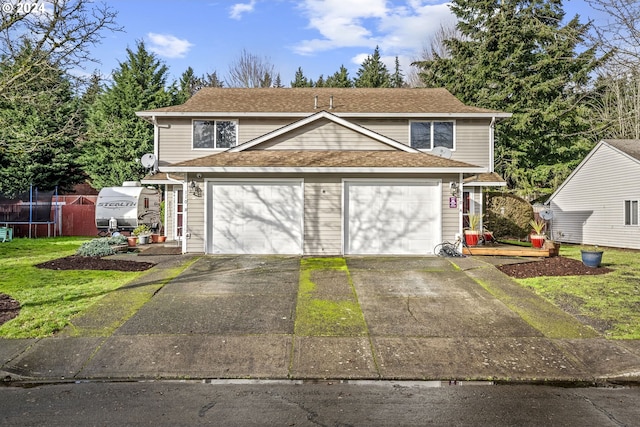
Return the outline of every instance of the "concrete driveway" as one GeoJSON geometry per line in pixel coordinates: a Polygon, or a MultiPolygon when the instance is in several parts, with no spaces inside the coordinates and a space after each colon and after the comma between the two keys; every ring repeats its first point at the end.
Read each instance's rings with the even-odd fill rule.
{"type": "MultiPolygon", "coordinates": [[[[29,374],[25,366],[37,366],[39,375],[47,376],[45,357],[59,351],[59,366],[48,369],[52,376],[60,372],[75,378],[184,378],[369,379],[583,380],[624,375],[640,368],[640,347],[635,343],[621,345],[606,340],[516,284],[486,262],[474,258],[447,259],[431,257],[351,257],[338,260],[346,266],[339,269],[324,267],[322,262],[305,271],[300,257],[262,256],[203,256],[160,290],[110,336],[102,338],[58,338],[42,340],[2,368],[29,374]],[[351,317],[363,319],[362,328],[350,329],[330,324],[329,333],[306,332],[297,322],[297,307],[305,279],[316,301],[332,308],[347,300],[351,317]],[[547,324],[536,320],[537,313],[576,332],[573,336],[551,336],[557,327],[546,330],[547,324]],[[606,354],[606,361],[593,355],[606,354]]],[[[57,363],[49,356],[49,364],[57,363]]]]}

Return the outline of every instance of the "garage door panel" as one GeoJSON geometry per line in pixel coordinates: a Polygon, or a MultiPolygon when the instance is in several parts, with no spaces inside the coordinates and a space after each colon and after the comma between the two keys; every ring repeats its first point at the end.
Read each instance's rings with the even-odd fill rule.
{"type": "Polygon", "coordinates": [[[352,254],[421,254],[430,253],[439,239],[440,224],[439,219],[440,206],[437,202],[439,191],[438,183],[414,182],[375,183],[367,182],[346,182],[345,187],[345,252],[352,254]]]}
{"type": "Polygon", "coordinates": [[[210,252],[215,253],[242,254],[301,254],[302,234],[302,187],[299,181],[293,182],[213,183],[211,194],[211,237],[210,252]]]}

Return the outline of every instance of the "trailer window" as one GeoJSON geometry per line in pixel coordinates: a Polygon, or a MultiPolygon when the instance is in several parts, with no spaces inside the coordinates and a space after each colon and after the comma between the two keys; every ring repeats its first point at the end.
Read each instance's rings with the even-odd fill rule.
{"type": "Polygon", "coordinates": [[[638,216],[638,200],[625,200],[625,225],[639,225],[638,216]]]}
{"type": "Polygon", "coordinates": [[[144,200],[144,209],[149,209],[150,205],[149,200],[149,198],[145,197],[144,200]]]}

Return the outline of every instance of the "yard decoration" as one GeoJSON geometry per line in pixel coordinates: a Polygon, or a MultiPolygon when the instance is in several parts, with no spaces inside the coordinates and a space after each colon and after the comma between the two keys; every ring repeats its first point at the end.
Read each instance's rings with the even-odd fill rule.
{"type": "Polygon", "coordinates": [[[468,217],[469,224],[469,228],[464,231],[465,239],[467,246],[474,246],[478,244],[480,232],[479,227],[481,216],[478,214],[469,214],[468,217]]]}
{"type": "Polygon", "coordinates": [[[534,231],[534,233],[530,237],[533,248],[542,248],[544,244],[545,238],[543,231],[546,225],[545,221],[541,219],[532,219],[529,224],[530,224],[534,231]]]}
{"type": "Polygon", "coordinates": [[[603,251],[599,250],[597,246],[592,249],[587,249],[581,250],[581,257],[583,264],[589,267],[596,268],[600,267],[602,261],[603,251]]]}
{"type": "Polygon", "coordinates": [[[151,233],[151,229],[148,225],[144,224],[141,224],[133,230],[132,234],[138,236],[139,243],[142,244],[148,244],[151,233]]]}

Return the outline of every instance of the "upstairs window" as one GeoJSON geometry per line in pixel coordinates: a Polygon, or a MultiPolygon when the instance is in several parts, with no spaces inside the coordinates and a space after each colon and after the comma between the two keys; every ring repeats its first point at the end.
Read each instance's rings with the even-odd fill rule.
{"type": "Polygon", "coordinates": [[[226,149],[237,145],[237,124],[235,121],[203,120],[193,120],[193,149],[226,149]]]}
{"type": "Polygon", "coordinates": [[[625,225],[638,225],[638,200],[626,200],[624,203],[624,209],[625,225]]]}
{"type": "Polygon", "coordinates": [[[431,150],[436,147],[443,147],[454,150],[454,121],[412,121],[410,124],[410,139],[411,147],[422,150],[431,150]]]}

